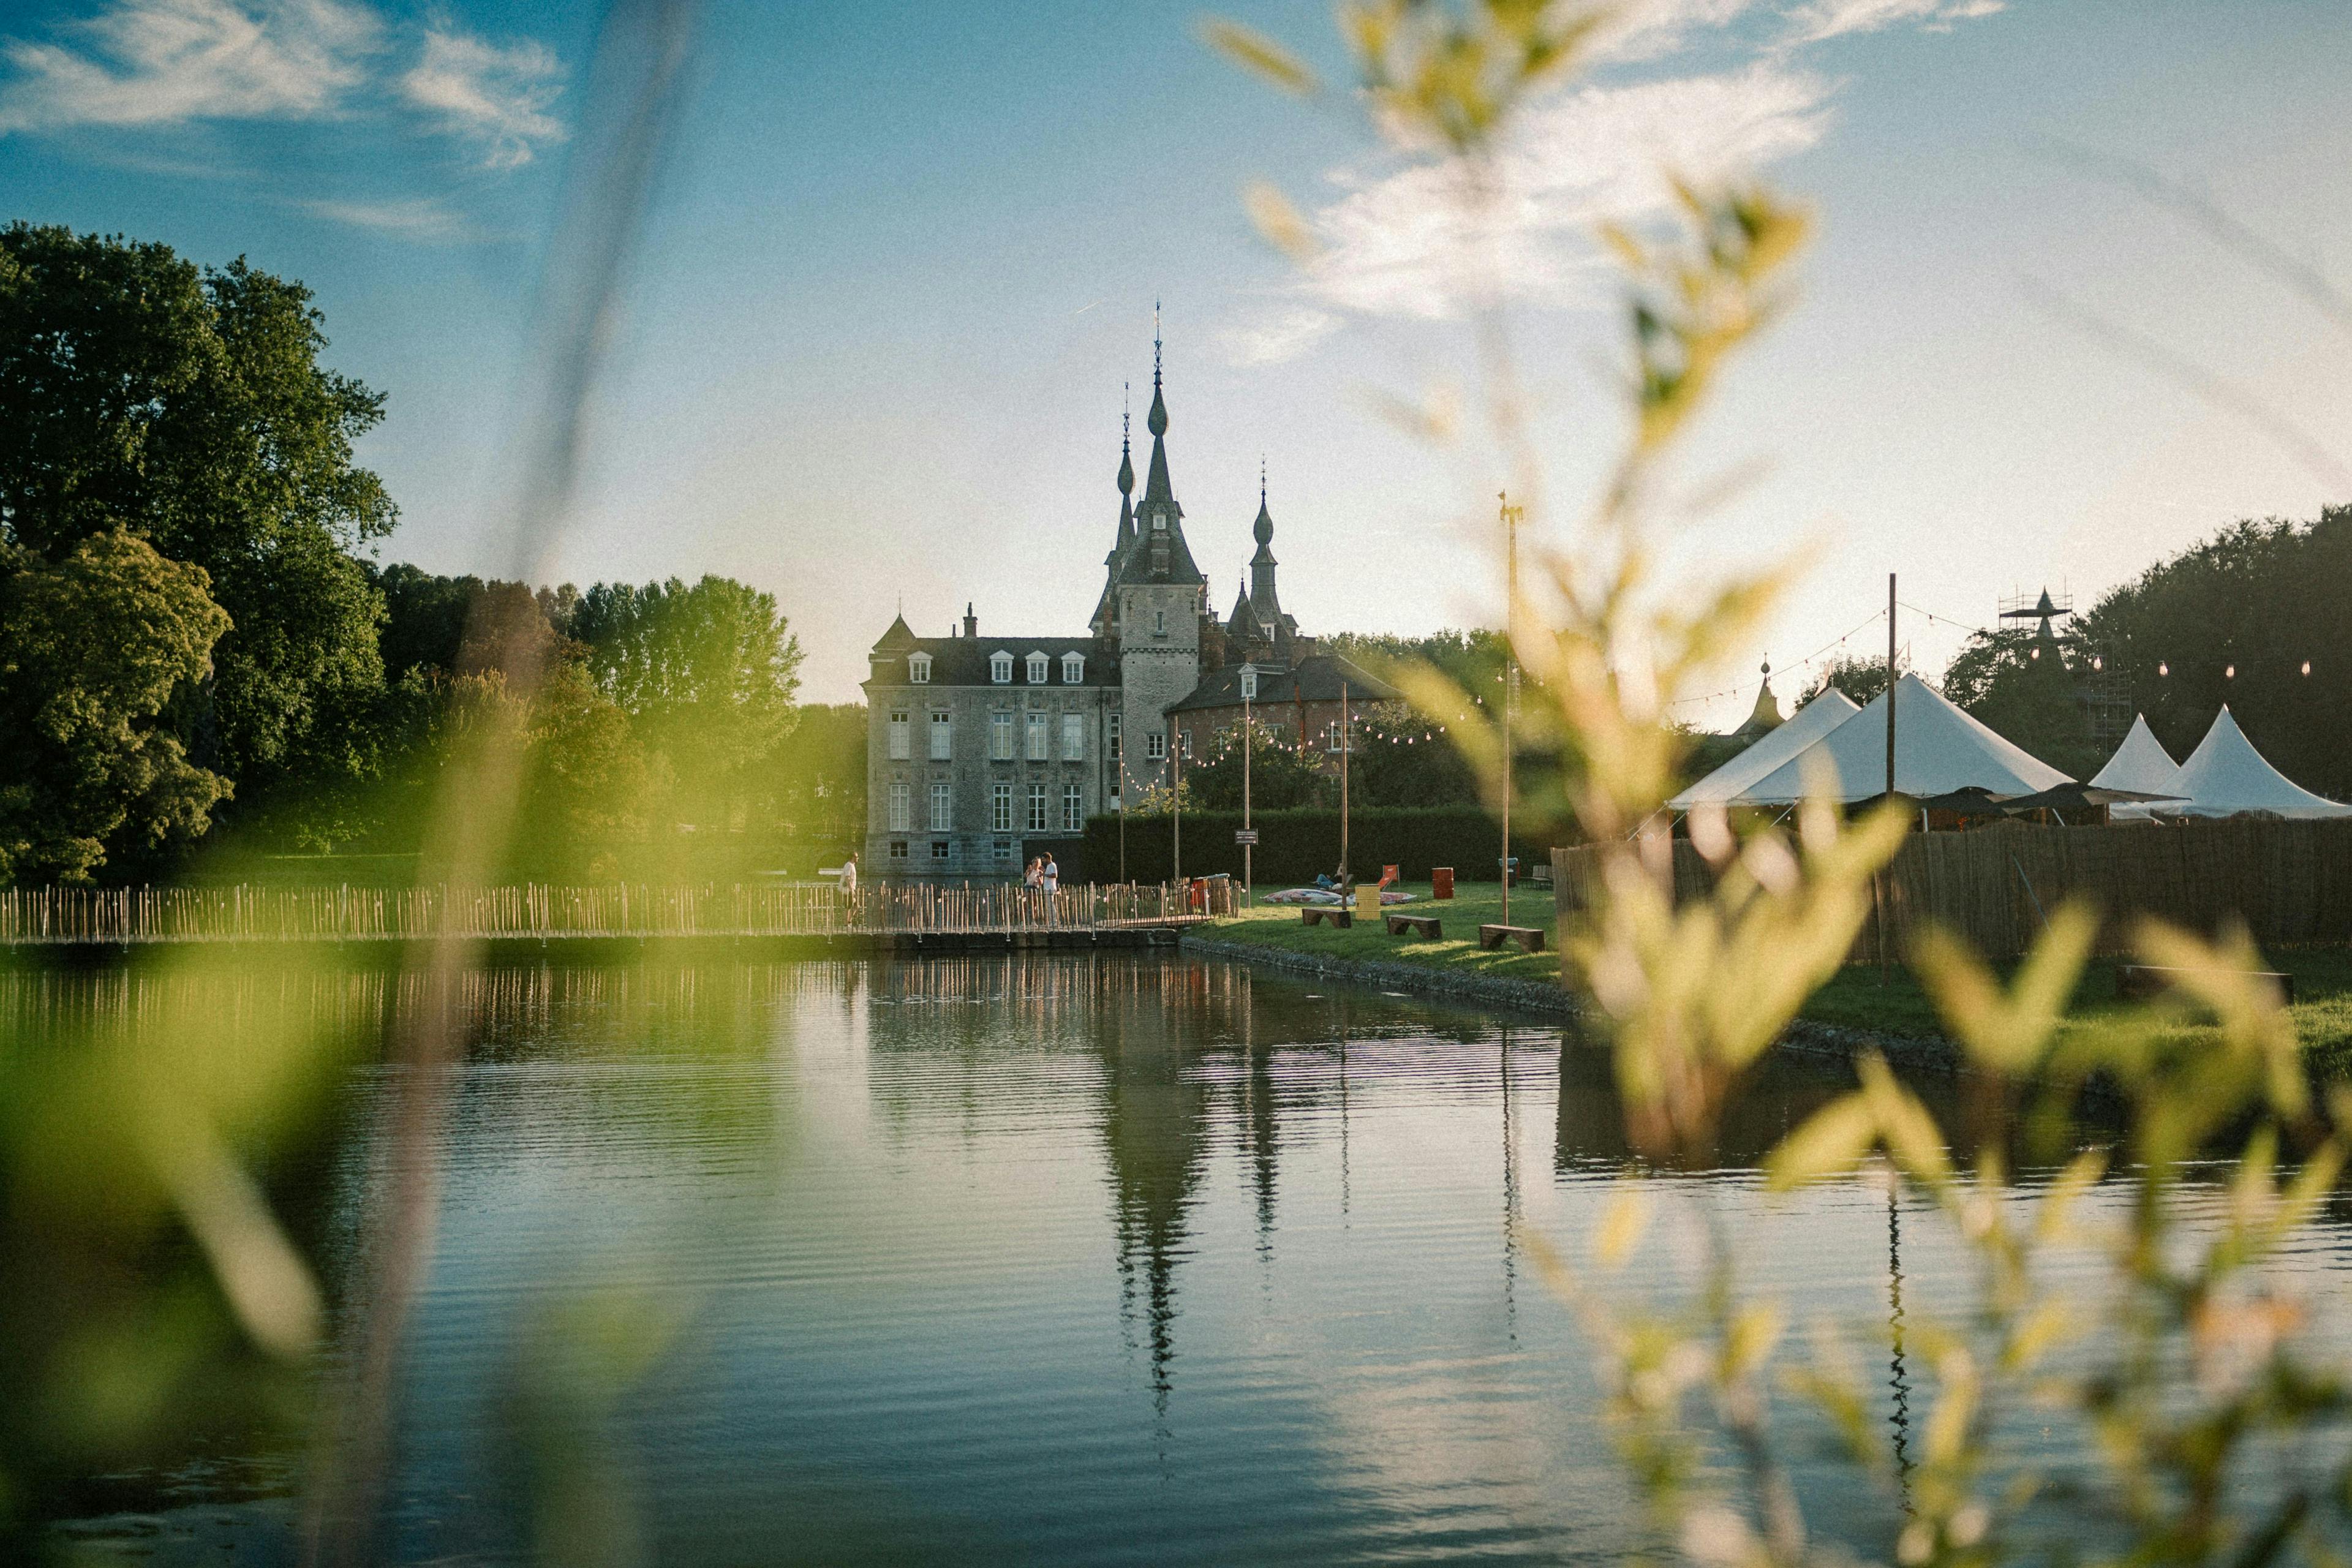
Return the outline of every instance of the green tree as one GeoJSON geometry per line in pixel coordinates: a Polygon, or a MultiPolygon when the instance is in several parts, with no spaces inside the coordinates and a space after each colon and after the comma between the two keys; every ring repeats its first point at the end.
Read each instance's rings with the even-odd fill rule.
{"type": "Polygon", "coordinates": [[[568,633],[584,647],[587,671],[598,689],[625,712],[647,746],[665,759],[677,784],[679,821],[725,829],[760,783],[756,776],[789,732],[802,651],[771,595],[728,578],[707,575],[690,586],[677,578],[642,586],[598,584],[582,595],[569,618],[568,633]]]}
{"type": "Polygon", "coordinates": [[[2086,659],[2071,655],[2067,643],[2054,637],[2044,640],[2031,627],[2006,627],[1973,633],[1947,668],[1942,681],[1943,696],[2025,751],[2078,778],[2089,778],[2105,761],[2091,734],[2086,659]]]}
{"type": "Polygon", "coordinates": [[[1887,688],[1886,661],[1883,657],[1878,658],[1835,658],[1828,665],[1803,700],[1808,702],[1833,687],[1859,705],[1866,705],[1887,688]]]}
{"type": "Polygon", "coordinates": [[[308,289],[238,261],[202,269],[164,247],[19,223],[0,231],[0,534],[42,563],[62,563],[89,537],[122,527],[167,558],[201,567],[232,626],[213,651],[212,674],[178,725],[194,759],[234,779],[246,800],[267,784],[366,765],[358,717],[383,685],[375,630],[381,605],[354,552],[392,527],[396,511],[376,476],[352,462],[352,441],[382,417],[381,395],[319,363],[327,341],[308,289]]]}
{"type": "MultiPolygon", "coordinates": [[[[1249,747],[1249,793],[1252,808],[1270,810],[1337,802],[1337,777],[1327,778],[1318,766],[1317,754],[1308,745],[1276,737],[1261,725],[1253,725],[1249,747]]],[[[1186,805],[1203,809],[1239,810],[1243,806],[1244,748],[1240,726],[1237,722],[1210,744],[1205,756],[1186,763],[1183,775],[1186,805]]]]}
{"type": "Polygon", "coordinates": [[[2305,523],[2275,519],[2239,521],[2110,592],[2076,621],[2075,636],[2177,757],[2194,748],[2225,701],[2256,746],[2297,784],[2343,799],[2352,789],[2352,505],[2338,505],[2305,523]]]}
{"type": "Polygon", "coordinates": [[[776,817],[794,837],[853,844],[862,837],[866,816],[867,710],[864,704],[806,704],[796,710],[791,729],[778,750],[774,770],[776,817]]]}
{"type": "Polygon", "coordinates": [[[190,762],[180,741],[162,721],[170,702],[209,672],[211,652],[231,628],[230,619],[208,595],[204,570],[169,561],[127,531],[112,531],[82,538],[57,565],[27,564],[0,579],[0,731],[10,739],[0,750],[0,876],[17,880],[85,881],[109,862],[147,855],[205,832],[212,807],[230,793],[227,780],[190,762]]]}

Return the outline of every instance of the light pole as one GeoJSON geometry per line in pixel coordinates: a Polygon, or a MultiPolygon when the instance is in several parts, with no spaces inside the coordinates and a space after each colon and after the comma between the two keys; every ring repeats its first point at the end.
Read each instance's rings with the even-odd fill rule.
{"type": "Polygon", "coordinates": [[[1351,748],[1351,730],[1347,680],[1343,673],[1340,683],[1341,732],[1339,739],[1341,763],[1340,773],[1341,793],[1341,835],[1339,877],[1343,897],[1349,894],[1353,880],[1349,869],[1350,861],[1349,762],[1351,748]]]}
{"type": "Polygon", "coordinates": [[[1171,853],[1173,880],[1181,888],[1181,767],[1183,746],[1183,732],[1181,723],[1171,723],[1169,733],[1171,786],[1171,800],[1172,816],[1171,853]]]}
{"type": "Polygon", "coordinates": [[[1251,798],[1251,773],[1253,744],[1252,705],[1256,695],[1257,675],[1254,663],[1245,663],[1240,670],[1240,689],[1244,708],[1244,836],[1245,902],[1254,903],[1254,852],[1255,837],[1252,828],[1251,798]]]}
{"type": "Polygon", "coordinates": [[[1514,642],[1517,588],[1517,531],[1525,509],[1509,505],[1506,493],[1497,496],[1501,503],[1501,519],[1507,532],[1507,608],[1505,690],[1504,694],[1501,883],[1501,923],[1508,925],[1511,880],[1509,826],[1513,783],[1513,720],[1517,674],[1514,642]]]}

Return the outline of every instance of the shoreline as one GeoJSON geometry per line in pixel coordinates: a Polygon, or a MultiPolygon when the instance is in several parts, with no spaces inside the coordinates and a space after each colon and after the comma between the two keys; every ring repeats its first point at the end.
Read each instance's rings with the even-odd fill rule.
{"type": "MultiPolygon", "coordinates": [[[[1336,958],[1258,943],[1226,941],[1185,931],[1178,939],[1179,951],[1198,956],[1227,959],[1340,981],[1539,1016],[1571,1029],[1579,1026],[1585,1009],[1562,986],[1444,970],[1424,965],[1336,958]]],[[[1945,1039],[1884,1035],[1863,1029],[1799,1019],[1785,1029],[1770,1048],[1811,1057],[1852,1060],[1874,1048],[1895,1066],[1958,1077],[1970,1071],[1957,1043],[1945,1039]]]]}

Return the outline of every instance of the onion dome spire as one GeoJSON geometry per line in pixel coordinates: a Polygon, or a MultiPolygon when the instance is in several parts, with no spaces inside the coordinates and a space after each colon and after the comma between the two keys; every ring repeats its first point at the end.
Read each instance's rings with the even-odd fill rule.
{"type": "Polygon", "coordinates": [[[1161,388],[1161,342],[1159,302],[1155,301],[1154,372],[1154,395],[1147,420],[1147,427],[1156,439],[1164,436],[1170,423],[1161,388]]]}
{"type": "MultiPolygon", "coordinates": [[[[1136,481],[1131,461],[1131,412],[1123,407],[1122,419],[1122,456],[1118,475],[1118,487],[1124,497],[1131,495],[1136,481]]],[[[1128,389],[1123,384],[1123,398],[1128,389]]]]}

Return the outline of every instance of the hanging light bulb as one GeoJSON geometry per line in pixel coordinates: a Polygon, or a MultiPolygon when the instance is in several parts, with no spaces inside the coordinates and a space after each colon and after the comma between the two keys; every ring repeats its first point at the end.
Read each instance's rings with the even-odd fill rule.
{"type": "Polygon", "coordinates": [[[2301,664],[2301,674],[2306,677],[2310,674],[2311,668],[2310,661],[2306,659],[2301,664]]]}
{"type": "Polygon", "coordinates": [[[2168,665],[2161,661],[2159,661],[2158,673],[2159,677],[2165,677],[2168,676],[2168,665]]]}
{"type": "Polygon", "coordinates": [[[2233,679],[2235,671],[2233,663],[2229,665],[2225,666],[2225,679],[2233,679]]]}
{"type": "Polygon", "coordinates": [[[2095,672],[2103,669],[2103,658],[2095,655],[2092,663],[2092,667],[2095,672]]]}
{"type": "Polygon", "coordinates": [[[2030,657],[2033,659],[2038,660],[2041,651],[2040,647],[2036,647],[2031,650],[2030,657]]]}

